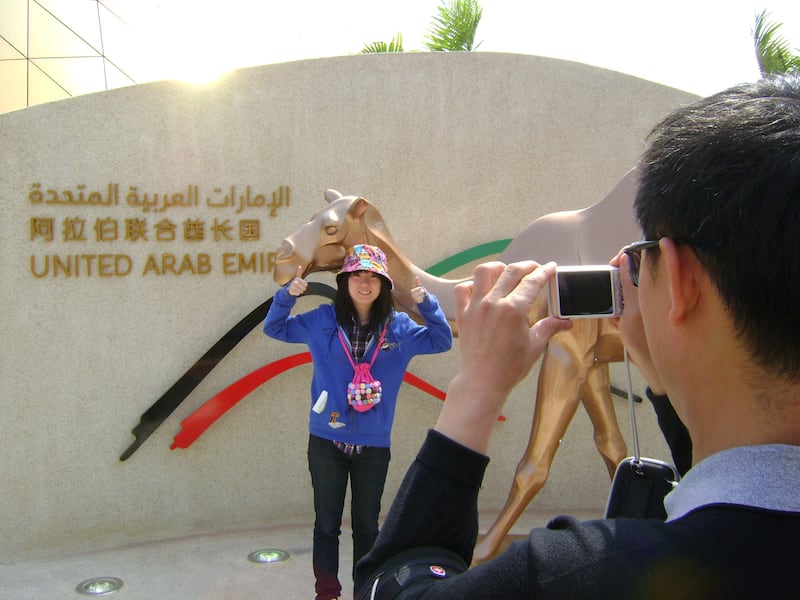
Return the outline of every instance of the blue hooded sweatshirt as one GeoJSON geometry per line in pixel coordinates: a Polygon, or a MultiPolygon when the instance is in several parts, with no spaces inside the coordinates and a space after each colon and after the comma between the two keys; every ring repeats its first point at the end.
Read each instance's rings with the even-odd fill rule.
{"type": "MultiPolygon", "coordinates": [[[[426,325],[419,325],[403,312],[393,311],[382,346],[370,370],[373,377],[381,382],[382,390],[381,401],[366,412],[359,412],[348,405],[347,386],[353,380],[354,370],[338,336],[339,329],[333,304],[327,304],[305,313],[294,316],[290,314],[297,300],[284,286],[275,295],[263,327],[265,335],[281,341],[307,344],[312,357],[311,406],[319,398],[323,391],[327,392],[327,401],[321,413],[310,410],[309,433],[322,438],[346,443],[389,448],[398,392],[411,358],[419,354],[443,353],[452,347],[452,331],[435,297],[430,293],[418,306],[426,325]]],[[[360,362],[370,362],[374,353],[378,336],[373,336],[360,362]]],[[[348,335],[343,331],[344,339],[349,348],[348,335]]]]}

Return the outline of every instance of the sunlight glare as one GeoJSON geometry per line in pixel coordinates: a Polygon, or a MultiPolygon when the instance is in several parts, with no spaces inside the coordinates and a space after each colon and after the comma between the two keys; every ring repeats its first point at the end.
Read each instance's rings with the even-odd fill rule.
{"type": "Polygon", "coordinates": [[[171,64],[167,78],[199,85],[210,84],[232,69],[231,62],[223,56],[209,52],[198,51],[191,55],[181,54],[176,53],[172,55],[171,64]]]}
{"type": "Polygon", "coordinates": [[[177,0],[172,3],[151,7],[151,15],[156,18],[150,20],[148,36],[152,42],[148,50],[149,58],[155,69],[159,70],[161,79],[173,79],[198,84],[208,84],[234,68],[242,58],[236,56],[237,20],[241,22],[242,12],[232,9],[231,5],[217,4],[202,4],[177,0]]]}

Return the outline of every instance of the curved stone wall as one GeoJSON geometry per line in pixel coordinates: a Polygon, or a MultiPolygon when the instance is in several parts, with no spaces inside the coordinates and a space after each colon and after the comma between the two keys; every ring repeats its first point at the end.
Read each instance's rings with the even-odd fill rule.
{"type": "MultiPolygon", "coordinates": [[[[305,454],[310,364],[293,368],[256,387],[186,449],[169,450],[185,419],[218,393],[267,364],[305,350],[265,338],[257,325],[224,357],[126,461],[120,460],[142,415],[221,338],[276,291],[269,262],[280,241],[322,207],[325,188],[366,197],[378,207],[397,242],[416,264],[425,269],[473,246],[515,237],[535,218],[559,210],[583,208],[601,199],[635,162],[647,132],[658,119],[693,95],[618,73],[554,59],[489,53],[355,55],[238,70],[206,88],[167,81],[113,90],[0,115],[0,196],[3,208],[0,271],[3,310],[1,360],[3,406],[1,424],[0,561],[210,530],[241,529],[283,521],[313,521],[305,454]]],[[[602,510],[609,481],[584,412],[579,410],[556,458],[550,480],[533,504],[552,511],[602,510]]],[[[517,462],[529,437],[536,369],[510,400],[496,434],[481,505],[488,513],[502,506],[517,462]]],[[[427,430],[435,421],[440,401],[410,385],[402,387],[385,505],[427,430]]],[[[409,371],[444,390],[455,367],[458,343],[451,353],[413,361],[409,371]]],[[[649,408],[641,405],[643,453],[667,457],[649,408]]],[[[626,403],[617,403],[622,431],[628,435],[626,403]]],[[[620,386],[625,380],[616,366],[611,379],[620,386]]],[[[308,297],[298,308],[309,308],[322,300],[308,297]]],[[[332,285],[329,273],[312,279],[332,285]]],[[[469,273],[468,264],[446,276],[469,273]]]]}

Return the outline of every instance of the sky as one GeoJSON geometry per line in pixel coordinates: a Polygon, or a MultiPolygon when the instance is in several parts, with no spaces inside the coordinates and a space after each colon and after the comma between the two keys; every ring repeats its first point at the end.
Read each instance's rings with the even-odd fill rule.
{"type": "MultiPolygon", "coordinates": [[[[549,0],[478,0],[484,11],[476,36],[477,51],[521,53],[567,59],[626,73],[704,96],[744,81],[751,81],[760,77],[751,40],[755,14],[766,8],[772,21],[783,23],[781,32],[794,49],[800,48],[800,0],[549,0]]],[[[144,40],[138,50],[142,63],[135,76],[138,82],[175,78],[203,82],[234,68],[322,57],[358,54],[365,44],[377,40],[388,42],[401,32],[405,51],[424,50],[425,35],[441,0],[221,0],[214,2],[191,0],[102,0],[144,40]]]]}

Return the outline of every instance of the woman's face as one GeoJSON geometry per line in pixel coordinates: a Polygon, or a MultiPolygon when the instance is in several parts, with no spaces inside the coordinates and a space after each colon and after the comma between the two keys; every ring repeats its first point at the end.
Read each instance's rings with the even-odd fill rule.
{"type": "Polygon", "coordinates": [[[356,271],[351,273],[348,279],[348,290],[352,301],[356,307],[370,307],[378,297],[381,291],[381,276],[369,271],[356,271]]]}

